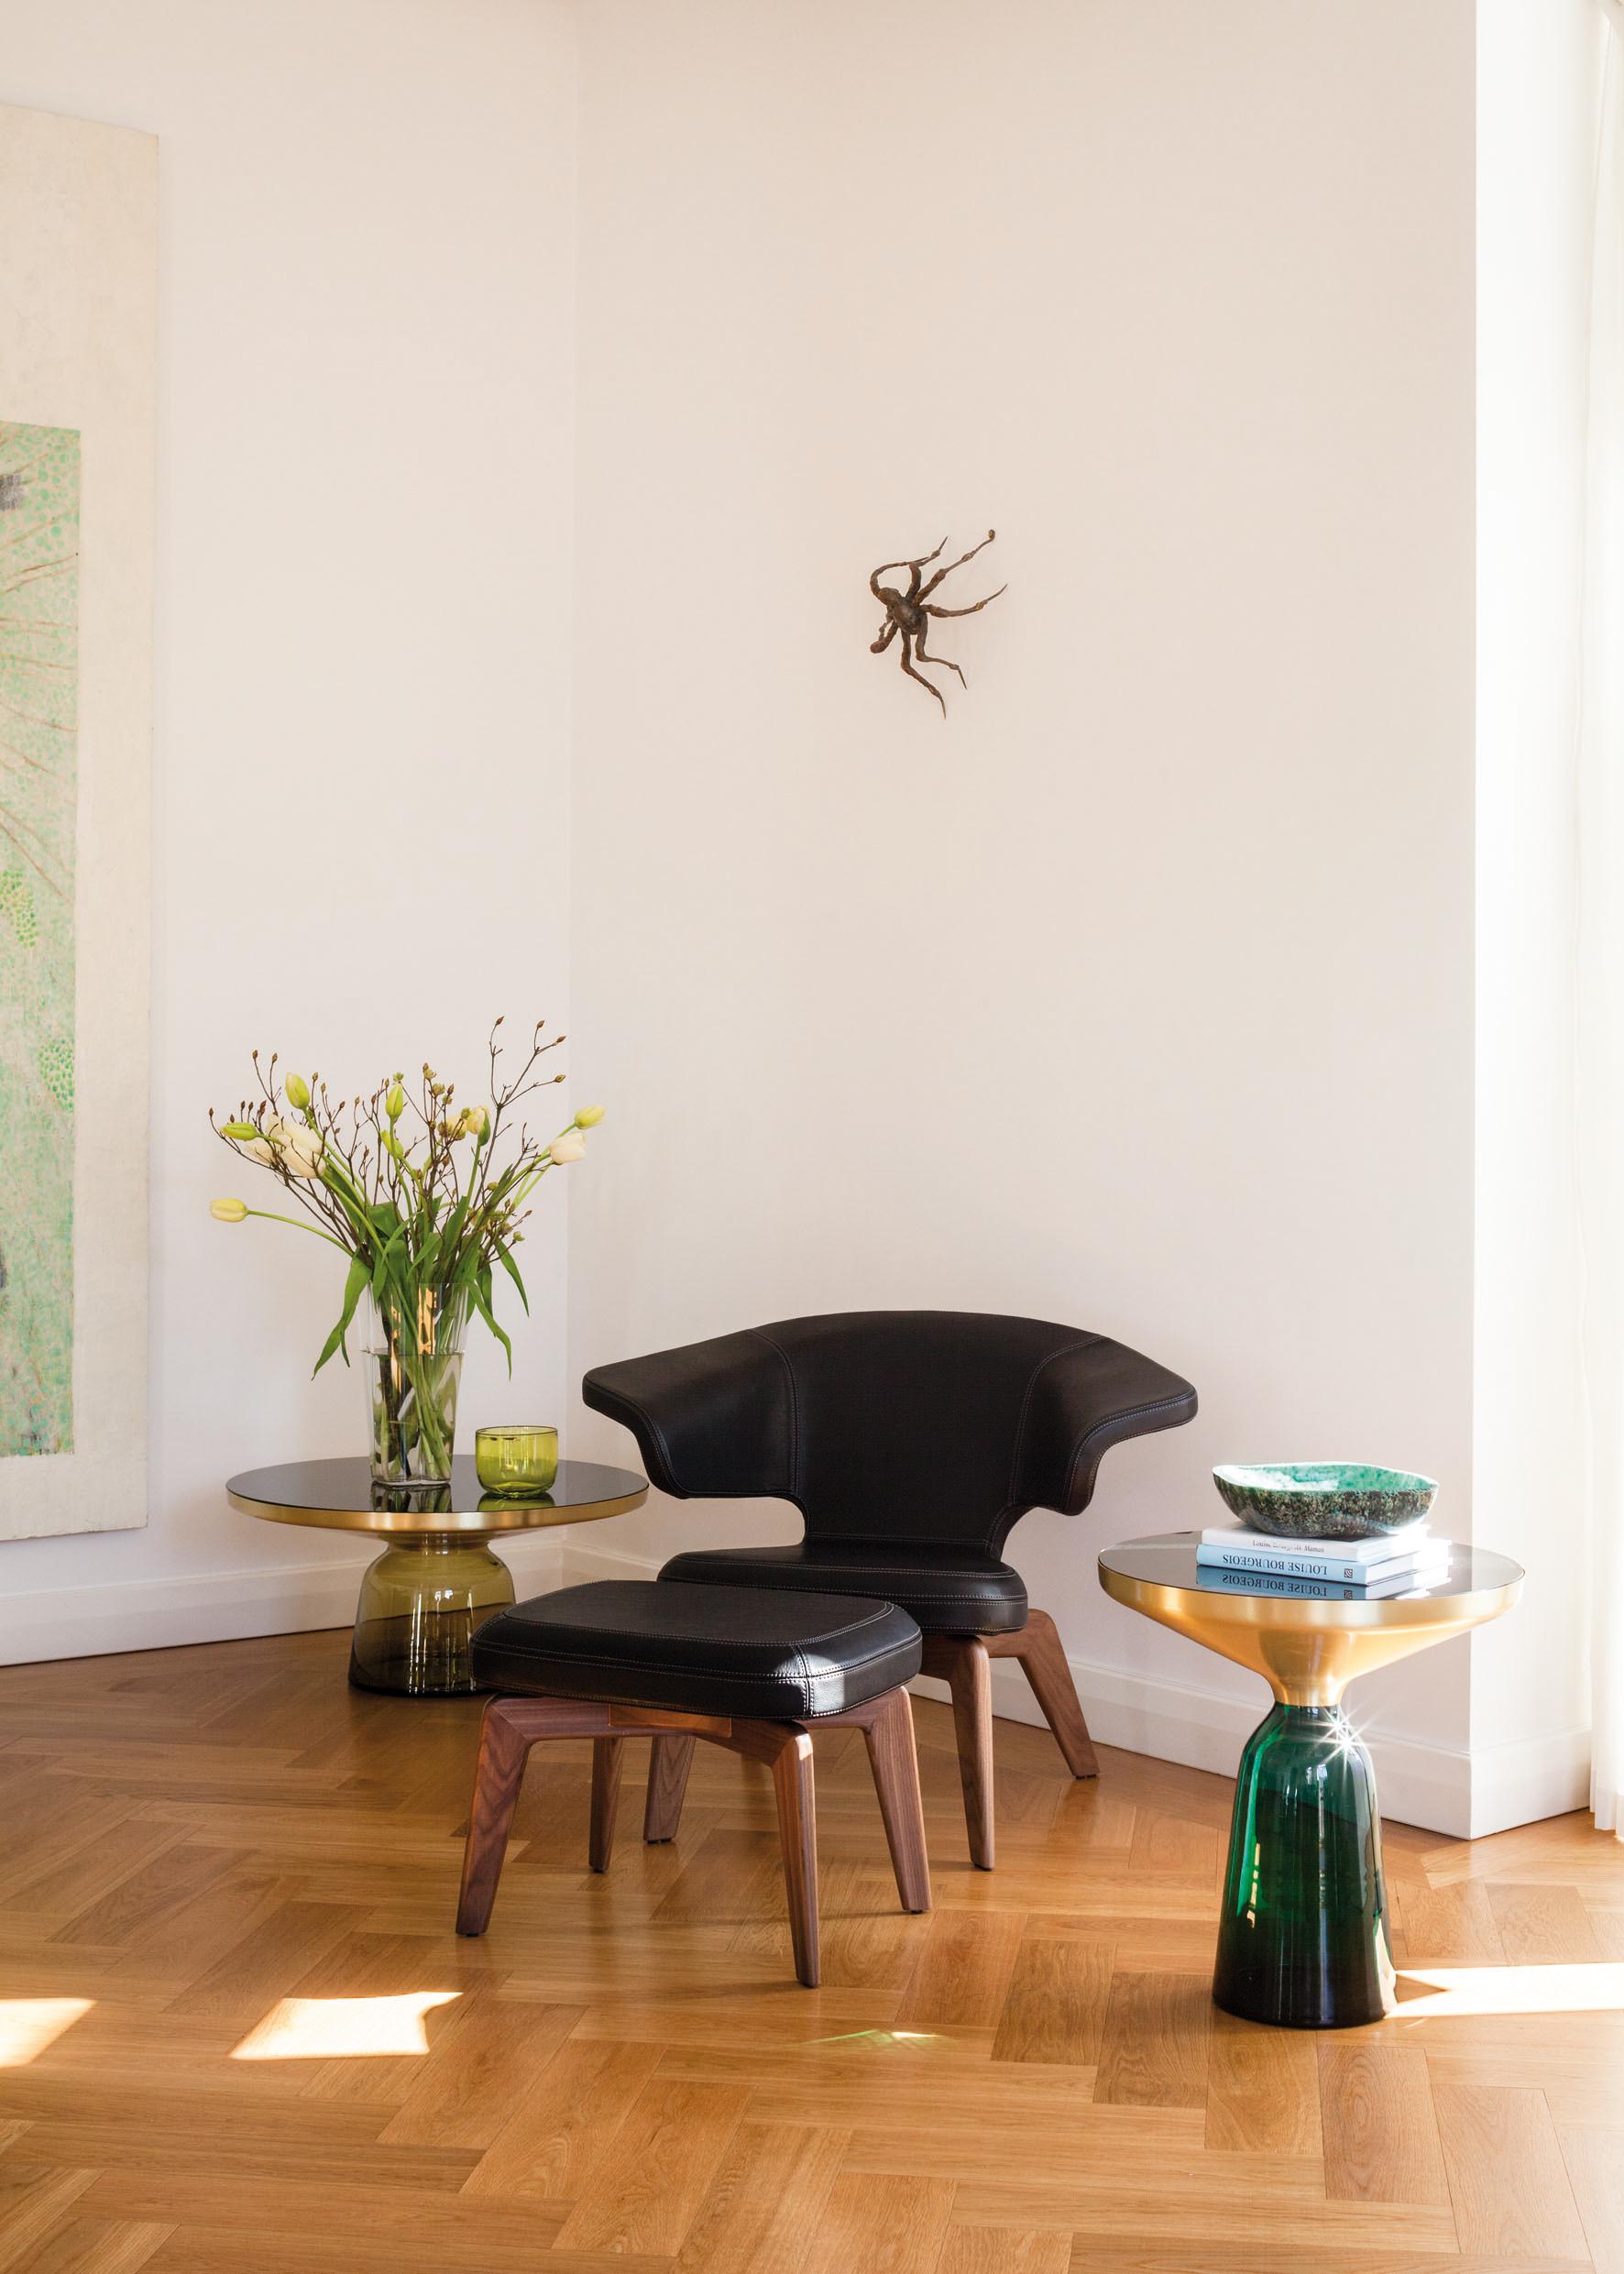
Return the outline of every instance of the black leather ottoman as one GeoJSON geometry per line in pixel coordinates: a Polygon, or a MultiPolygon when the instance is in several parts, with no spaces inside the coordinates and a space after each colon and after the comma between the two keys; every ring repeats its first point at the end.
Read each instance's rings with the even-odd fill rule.
{"type": "Polygon", "coordinates": [[[496,1693],[484,1713],[457,1920],[460,1934],[480,1935],[489,1922],[510,1827],[531,1746],[550,1737],[594,1740],[589,1862],[596,1872],[609,1868],[625,1738],[657,1736],[645,1810],[645,1840],[669,1839],[675,1831],[695,1741],[701,1738],[767,1763],[774,1776],[797,1978],[809,1987],[819,1980],[812,1727],[857,1726],[863,1730],[903,1907],[912,1913],[929,1908],[928,1875],[907,1682],[920,1669],[921,1634],[913,1618],[892,1604],[865,1598],[684,1583],[601,1582],[564,1588],[497,1613],[473,1637],[474,1675],[496,1693]]]}

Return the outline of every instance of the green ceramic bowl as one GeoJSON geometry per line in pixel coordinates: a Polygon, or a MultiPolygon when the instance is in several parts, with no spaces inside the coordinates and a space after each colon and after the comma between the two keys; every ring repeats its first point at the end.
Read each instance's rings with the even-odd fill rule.
{"type": "Polygon", "coordinates": [[[1338,1463],[1297,1463],[1256,1466],[1225,1465],[1213,1468],[1213,1480],[1226,1506],[1249,1527],[1270,1535],[1318,1539],[1361,1539],[1399,1530],[1424,1518],[1438,1490],[1436,1481],[1416,1473],[1366,1465],[1338,1463]]]}

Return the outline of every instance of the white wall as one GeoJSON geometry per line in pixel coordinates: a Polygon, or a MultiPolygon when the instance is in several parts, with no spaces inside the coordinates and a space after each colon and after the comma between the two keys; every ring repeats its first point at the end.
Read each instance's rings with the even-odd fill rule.
{"type": "MultiPolygon", "coordinates": [[[[1484,0],[1484,748],[1478,1131],[1473,1135],[1473,10],[1470,0],[1169,0],[766,7],[759,0],[152,1],[0,0],[0,98],[155,130],[163,168],[155,892],[153,1523],[144,1534],[7,1546],[0,1656],[344,1620],[357,1552],[321,1534],[269,1532],[225,1510],[220,1479],[251,1460],[355,1442],[354,1379],[302,1379],[335,1290],[293,1236],[213,1226],[203,1203],[231,1172],[203,1130],[257,1040],[349,1081],[390,1060],[477,1063],[487,1010],[565,1016],[572,841],[576,872],[575,1089],[614,1110],[575,1203],[569,1379],[592,1361],[801,1309],[889,1302],[1015,1308],[1108,1328],[1191,1375],[1204,1404],[1193,1429],[1113,1454],[1088,1518],[1028,1517],[1015,1555],[1063,1627],[1102,1735],[1228,1766],[1256,1686],[1102,1600],[1092,1570],[1103,1540],[1202,1518],[1214,1457],[1345,1448],[1434,1470],[1453,1529],[1479,1535],[1526,1553],[1537,1580],[1514,1626],[1430,1656],[1364,1687],[1390,1804],[1455,1829],[1475,1819],[1467,1741],[1540,1797],[1573,1773],[1578,1681],[1562,1526],[1540,1452],[1572,1441],[1570,1348],[1542,1330],[1574,1291],[1560,1111],[1566,1046],[1536,1001],[1563,957],[1561,803],[1518,788],[1558,695],[1560,593],[1542,570],[1572,492],[1514,457],[1518,434],[1565,414],[1564,354],[1498,359],[1572,308],[1541,247],[1571,193],[1533,145],[1574,94],[1538,0],[1484,0]],[[996,523],[1001,602],[939,641],[971,676],[948,720],[868,649],[875,561],[996,523]],[[577,22],[582,50],[578,506],[573,500],[577,22]],[[570,766],[571,549],[578,566],[578,719],[570,766]],[[1531,604],[1542,608],[1538,699],[1520,668],[1531,604]]],[[[468,1393],[482,1412],[565,1404],[562,1210],[535,1250],[517,1391],[481,1351],[468,1393]]],[[[788,1512],[661,1508],[571,1541],[578,1570],[660,1556],[677,1540],[794,1536],[788,1512]]],[[[577,1415],[572,1450],[623,1451],[620,1433],[577,1415]]]]}
{"type": "MultiPolygon", "coordinates": [[[[1229,1766],[1258,1686],[1104,1601],[1092,1574],[1103,1541],[1206,1519],[1213,1459],[1337,1453],[1417,1465],[1445,1480],[1441,1517],[1468,1527],[1472,1456],[1473,10],[1468,2],[1037,0],[767,8],[755,0],[587,0],[582,8],[575,1005],[584,1085],[613,1103],[623,1157],[573,1194],[571,1368],[783,1314],[875,1303],[1013,1309],[1105,1329],[1187,1372],[1202,1394],[1194,1427],[1112,1454],[1088,1518],[1027,1517],[1013,1552],[1079,1663],[1101,1732],[1229,1766]],[[872,565],[995,525],[998,544],[960,579],[970,598],[1007,576],[1008,597],[939,641],[970,676],[948,719],[869,648],[872,565]]],[[[1359,1710],[1390,1734],[1399,1813],[1465,1821],[1467,1646],[1456,1643],[1364,1686],[1359,1710]]],[[[595,1532],[592,1549],[649,1557],[681,1542],[795,1535],[789,1513],[664,1506],[595,1532]]],[[[581,1420],[576,1449],[623,1449],[620,1432],[581,1420]]]]}
{"type": "Polygon", "coordinates": [[[1588,1705],[1586,1661],[1585,1442],[1579,1335],[1583,1280],[1575,1182],[1574,1027],[1576,923],[1576,742],[1583,548],[1589,225],[1602,19],[1594,0],[1480,0],[1478,85],[1478,612],[1476,1319],[1476,1471],[1478,1536],[1520,1558],[1530,1576],[1518,1616],[1474,1640],[1470,1732],[1479,1795],[1475,1830],[1520,1819],[1530,1791],[1576,1807],[1586,1798],[1588,1705]]]}
{"type": "MultiPolygon", "coordinates": [[[[206,1198],[242,1181],[206,1132],[205,1108],[236,1100],[254,1043],[348,1086],[399,1062],[478,1070],[490,1016],[565,1017],[574,137],[573,26],[552,0],[232,0],[0,1],[0,100],[148,128],[160,137],[161,245],[154,873],[152,1522],[143,1533],[7,1545],[0,1656],[344,1620],[353,1599],[357,1547],[322,1534],[263,1528],[226,1509],[224,1477],[256,1461],[360,1443],[359,1389],[336,1365],[313,1388],[304,1377],[336,1309],[339,1282],[317,1248],[271,1225],[214,1225],[206,1198]]],[[[493,1350],[470,1360],[470,1399],[486,1412],[562,1401],[563,1231],[556,1216],[532,1254],[536,1320],[521,1340],[521,1389],[506,1390],[493,1350]]]]}

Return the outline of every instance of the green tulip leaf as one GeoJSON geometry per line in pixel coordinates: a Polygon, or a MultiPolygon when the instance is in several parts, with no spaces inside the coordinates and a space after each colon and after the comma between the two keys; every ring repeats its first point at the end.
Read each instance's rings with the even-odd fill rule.
{"type": "Polygon", "coordinates": [[[349,1360],[345,1338],[361,1294],[368,1285],[370,1274],[364,1259],[357,1258],[352,1260],[346,1280],[341,1316],[326,1340],[313,1371],[318,1374],[335,1352],[342,1351],[347,1367],[349,1360]]]}
{"type": "Polygon", "coordinates": [[[522,1279],[507,1245],[499,1243],[494,1247],[497,1259],[514,1284],[527,1316],[529,1313],[528,1298],[522,1279]]]}
{"type": "Polygon", "coordinates": [[[487,1265],[475,1277],[472,1291],[477,1307],[490,1332],[502,1346],[506,1355],[510,1377],[512,1371],[512,1352],[510,1341],[496,1320],[491,1301],[491,1279],[489,1269],[487,1265]]]}

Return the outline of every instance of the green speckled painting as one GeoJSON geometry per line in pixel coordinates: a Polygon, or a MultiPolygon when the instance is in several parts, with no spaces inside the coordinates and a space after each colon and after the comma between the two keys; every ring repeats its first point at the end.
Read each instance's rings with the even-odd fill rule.
{"type": "Polygon", "coordinates": [[[73,430],[0,423],[0,1458],[72,1451],[74,1068],[77,621],[81,438],[73,430]]]}

